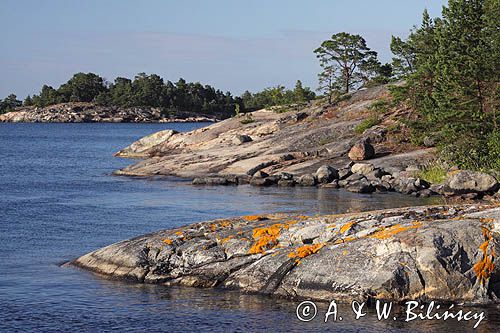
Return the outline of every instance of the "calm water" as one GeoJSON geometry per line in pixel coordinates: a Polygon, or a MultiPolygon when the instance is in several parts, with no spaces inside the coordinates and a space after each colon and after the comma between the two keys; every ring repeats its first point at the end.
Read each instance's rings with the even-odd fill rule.
{"type": "MultiPolygon", "coordinates": [[[[307,214],[341,212],[350,209],[381,208],[425,203],[411,197],[396,195],[356,195],[331,189],[299,188],[291,189],[242,187],[194,187],[184,180],[172,179],[156,181],[109,176],[113,170],[128,165],[130,161],[112,157],[112,153],[147,134],[164,129],[190,130],[204,124],[0,124],[0,330],[7,332],[41,331],[46,332],[72,331],[85,332],[116,331],[186,332],[195,330],[212,331],[280,331],[297,332],[310,330],[371,331],[468,331],[472,325],[435,322],[406,325],[397,321],[379,322],[372,316],[355,322],[346,315],[343,322],[323,324],[319,318],[309,323],[301,323],[294,317],[297,303],[231,292],[139,285],[103,280],[77,269],[59,267],[61,263],[108,244],[144,233],[209,219],[262,212],[299,211],[307,214]]],[[[485,333],[500,321],[497,312],[490,309],[488,323],[480,326],[485,333]]]]}

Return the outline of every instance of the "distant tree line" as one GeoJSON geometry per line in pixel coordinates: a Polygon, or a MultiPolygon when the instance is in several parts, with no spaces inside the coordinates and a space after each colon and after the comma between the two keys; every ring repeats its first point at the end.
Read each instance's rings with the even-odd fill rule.
{"type": "Polygon", "coordinates": [[[133,80],[121,77],[116,78],[113,83],[109,83],[101,77],[93,73],[77,73],[69,80],[56,89],[45,84],[38,95],[27,96],[23,103],[17,100],[16,96],[12,94],[0,102],[0,112],[8,112],[21,105],[43,107],[61,103],[74,102],[92,102],[102,106],[131,107],[151,107],[160,108],[165,115],[174,115],[180,113],[193,113],[203,115],[213,115],[223,119],[232,116],[237,112],[247,112],[270,106],[304,102],[311,100],[316,96],[308,87],[303,87],[301,82],[297,81],[295,88],[291,91],[280,85],[255,93],[246,92],[240,97],[235,97],[229,92],[223,92],[208,85],[203,85],[199,83],[189,83],[181,78],[177,82],[165,81],[159,76],[155,74],[148,75],[140,72],[133,80]]]}
{"type": "Polygon", "coordinates": [[[298,79],[293,90],[286,89],[284,86],[280,85],[273,87],[267,88],[260,92],[253,93],[246,91],[242,94],[241,99],[243,103],[245,111],[252,111],[271,106],[292,104],[308,102],[316,97],[315,93],[308,87],[303,87],[302,82],[298,79]]]}

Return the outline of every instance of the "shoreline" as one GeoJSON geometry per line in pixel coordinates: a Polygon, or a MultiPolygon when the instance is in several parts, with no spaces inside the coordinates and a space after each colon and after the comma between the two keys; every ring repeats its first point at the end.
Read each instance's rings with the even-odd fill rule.
{"type": "Polygon", "coordinates": [[[496,282],[500,269],[494,265],[484,272],[477,269],[481,264],[494,259],[494,252],[500,251],[500,207],[496,205],[442,205],[420,206],[310,217],[291,214],[268,214],[239,217],[196,223],[173,229],[159,231],[116,243],[85,255],[65,264],[96,273],[106,278],[171,286],[175,285],[210,288],[230,289],[291,299],[336,300],[350,301],[354,300],[383,299],[394,301],[410,299],[458,302],[474,305],[497,305],[500,287],[496,282]]]}

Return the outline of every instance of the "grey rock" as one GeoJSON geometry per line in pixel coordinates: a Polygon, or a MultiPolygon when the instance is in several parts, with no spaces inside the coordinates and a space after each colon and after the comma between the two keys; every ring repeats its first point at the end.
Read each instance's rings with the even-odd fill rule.
{"type": "Polygon", "coordinates": [[[328,166],[321,166],[316,172],[315,176],[319,184],[320,183],[328,183],[334,180],[339,178],[339,175],[338,170],[332,167],[328,166]]]}
{"type": "Polygon", "coordinates": [[[452,175],[448,177],[445,183],[445,192],[451,194],[479,193],[488,192],[492,192],[498,190],[499,184],[496,178],[486,173],[464,170],[452,173],[452,175]]]}
{"type": "Polygon", "coordinates": [[[346,185],[346,190],[350,192],[359,193],[371,193],[375,191],[375,189],[366,179],[362,179],[357,181],[349,183],[350,184],[346,185]]]}
{"type": "Polygon", "coordinates": [[[374,164],[364,163],[356,163],[351,167],[351,171],[352,173],[366,175],[372,172],[376,168],[372,165],[374,164]]]}
{"type": "Polygon", "coordinates": [[[250,184],[254,186],[270,186],[274,184],[273,180],[269,179],[271,178],[252,177],[251,181],[250,179],[250,184]]]}
{"type": "Polygon", "coordinates": [[[229,185],[229,180],[223,177],[199,177],[194,179],[193,178],[192,184],[195,185],[208,185],[212,186],[223,185],[229,185]]]}
{"type": "Polygon", "coordinates": [[[238,134],[233,137],[232,143],[235,145],[241,145],[241,144],[253,141],[251,137],[247,135],[240,135],[238,134]]]}
{"type": "Polygon", "coordinates": [[[291,179],[283,179],[283,178],[278,181],[277,185],[281,187],[292,187],[296,185],[296,184],[295,180],[291,179]]]}
{"type": "Polygon", "coordinates": [[[351,167],[347,168],[343,168],[338,171],[339,176],[339,180],[343,180],[352,175],[352,173],[350,169],[351,167]]]}
{"type": "Polygon", "coordinates": [[[298,180],[298,184],[302,186],[315,186],[317,182],[316,178],[311,174],[304,174],[306,175],[302,175],[298,180]]]}

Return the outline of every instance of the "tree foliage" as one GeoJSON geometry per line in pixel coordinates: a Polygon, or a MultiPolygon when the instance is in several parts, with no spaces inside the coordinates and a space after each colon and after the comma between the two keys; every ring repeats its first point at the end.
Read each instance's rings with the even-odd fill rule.
{"type": "Polygon", "coordinates": [[[320,85],[319,90],[324,92],[328,97],[331,103],[334,93],[347,93],[361,87],[379,74],[381,65],[377,58],[377,53],[368,47],[364,38],[358,35],[343,32],[332,35],[331,39],[324,41],[314,52],[319,60],[323,70],[319,75],[319,79],[320,85]]]}
{"type": "Polygon", "coordinates": [[[284,86],[278,85],[274,87],[267,88],[262,91],[253,94],[247,90],[241,96],[244,107],[246,111],[251,111],[273,106],[307,102],[315,98],[315,93],[308,87],[304,87],[301,81],[297,80],[293,90],[287,90],[284,86]]]}
{"type": "Polygon", "coordinates": [[[16,95],[15,94],[11,94],[2,100],[0,100],[0,114],[12,111],[15,108],[22,105],[22,102],[18,100],[16,95]]]}
{"type": "Polygon", "coordinates": [[[449,0],[448,6],[443,8],[442,18],[431,19],[426,11],[420,28],[414,29],[406,41],[393,38],[393,43],[396,59],[402,60],[406,54],[411,61],[399,67],[401,74],[407,81],[407,98],[420,116],[413,124],[414,134],[421,137],[428,135],[435,137],[444,155],[461,166],[471,168],[500,167],[499,145],[498,109],[499,93],[499,72],[498,59],[500,59],[499,36],[500,2],[496,0],[449,0]]]}

